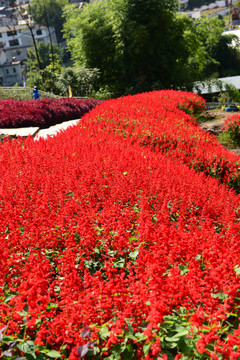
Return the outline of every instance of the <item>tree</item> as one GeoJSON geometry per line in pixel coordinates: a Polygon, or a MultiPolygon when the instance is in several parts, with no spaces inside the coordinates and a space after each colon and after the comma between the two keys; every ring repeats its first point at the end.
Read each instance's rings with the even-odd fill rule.
{"type": "Polygon", "coordinates": [[[89,68],[98,68],[101,73],[101,80],[103,85],[110,86],[114,91],[116,95],[126,92],[149,90],[157,83],[159,87],[179,86],[184,82],[180,72],[188,56],[187,49],[183,36],[185,24],[175,11],[178,5],[176,0],[109,0],[90,3],[85,6],[83,10],[79,10],[76,6],[70,5],[65,9],[66,22],[64,26],[64,33],[73,58],[76,64],[83,65],[89,68]]]}
{"type": "Polygon", "coordinates": [[[235,76],[239,75],[240,71],[240,57],[239,44],[239,40],[238,36],[226,34],[221,36],[216,47],[214,56],[218,63],[217,70],[220,77],[235,76]]]}
{"type": "Polygon", "coordinates": [[[33,18],[33,19],[37,24],[47,26],[47,27],[51,26],[55,28],[57,39],[59,42],[62,38],[62,32],[64,20],[63,15],[63,9],[68,2],[68,0],[32,0],[29,7],[29,11],[33,18]]]}
{"type": "Polygon", "coordinates": [[[208,17],[195,20],[190,19],[185,15],[181,15],[176,11],[177,3],[173,0],[104,0],[86,5],[83,10],[78,8],[74,5],[67,6],[65,10],[66,22],[64,26],[64,34],[75,64],[89,68],[96,68],[100,70],[100,84],[117,96],[128,93],[134,93],[154,89],[171,88],[191,90],[195,81],[204,80],[210,77],[217,77],[223,74],[228,74],[239,69],[239,52],[231,47],[229,38],[223,36],[224,22],[216,17],[208,17]]]}
{"type": "Polygon", "coordinates": [[[209,17],[203,17],[188,24],[185,31],[185,41],[189,48],[190,55],[188,59],[188,64],[189,76],[191,76],[194,81],[207,79],[213,77],[217,78],[221,77],[238,75],[240,71],[240,62],[239,41],[237,37],[233,35],[223,34],[224,28],[224,22],[220,19],[216,17],[211,18],[209,17]]]}
{"type": "Polygon", "coordinates": [[[52,51],[50,43],[39,42],[37,45],[38,56],[41,62],[41,69],[38,68],[38,62],[36,57],[36,53],[33,48],[28,49],[28,59],[26,63],[27,67],[27,86],[33,87],[35,85],[43,90],[53,92],[58,91],[58,90],[55,84],[57,80],[57,75],[62,71],[62,67],[60,64],[63,58],[63,49],[59,46],[57,44],[53,44],[53,49],[55,56],[54,63],[52,57],[52,51]]]}
{"type": "Polygon", "coordinates": [[[234,3],[234,7],[238,9],[239,11],[240,9],[240,1],[238,0],[236,0],[234,3]]]}
{"type": "Polygon", "coordinates": [[[216,57],[216,50],[222,37],[222,33],[224,29],[224,24],[221,20],[216,17],[211,18],[209,17],[202,17],[199,19],[194,21],[188,22],[186,28],[184,32],[184,36],[186,44],[188,48],[188,52],[189,54],[187,67],[189,72],[189,76],[195,81],[199,80],[203,80],[210,77],[214,74],[218,73],[219,60],[216,57]]]}
{"type": "Polygon", "coordinates": [[[110,19],[110,12],[105,10],[108,5],[103,1],[98,1],[85,6],[84,10],[80,9],[74,4],[68,5],[65,9],[64,16],[65,14],[66,20],[64,27],[64,33],[68,43],[68,48],[76,65],[83,66],[87,68],[96,68],[101,69],[101,80],[103,84],[112,83],[116,81],[118,73],[117,67],[117,63],[115,60],[115,46],[114,33],[110,19]]]}
{"type": "Polygon", "coordinates": [[[204,5],[209,5],[207,4],[214,2],[211,0],[189,0],[188,3],[188,8],[190,9],[199,8],[204,5]]]}
{"type": "Polygon", "coordinates": [[[44,91],[53,93],[57,95],[59,94],[59,90],[57,86],[57,82],[59,74],[61,73],[63,69],[59,62],[58,61],[54,61],[54,63],[51,63],[42,70],[36,71],[38,70],[32,70],[27,73],[27,80],[26,82],[27,86],[32,87],[36,85],[38,88],[44,91]]]}
{"type": "MultiPolygon", "coordinates": [[[[30,32],[32,38],[34,49],[35,49],[36,57],[38,64],[38,68],[41,69],[42,67],[38,52],[37,46],[37,42],[36,42],[33,30],[34,29],[34,25],[31,20],[27,12],[26,11],[25,7],[21,6],[18,6],[14,5],[15,8],[17,12],[25,22],[26,25],[30,32]]],[[[31,7],[29,3],[28,9],[31,9],[31,7]]]]}
{"type": "MultiPolygon", "coordinates": [[[[52,51],[50,43],[39,42],[37,45],[38,56],[39,56],[42,65],[42,69],[46,68],[52,61],[52,51]]],[[[38,63],[36,55],[36,53],[33,48],[29,48],[27,52],[28,54],[28,59],[26,63],[28,70],[28,71],[38,69],[38,63]]],[[[53,45],[53,49],[55,56],[58,60],[60,62],[62,62],[63,56],[63,48],[58,45],[54,43],[53,45]]]]}
{"type": "Polygon", "coordinates": [[[82,67],[76,66],[78,67],[70,67],[64,68],[62,72],[58,76],[57,84],[56,84],[61,95],[66,96],[68,95],[69,85],[71,88],[73,96],[84,97],[91,97],[94,91],[96,91],[98,87],[98,81],[100,74],[97,69],[89,69],[82,67]]]}

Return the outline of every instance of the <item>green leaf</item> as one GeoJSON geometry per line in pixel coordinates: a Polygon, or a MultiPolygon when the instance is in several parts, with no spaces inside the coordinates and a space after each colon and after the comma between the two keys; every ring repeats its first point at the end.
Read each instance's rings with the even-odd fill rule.
{"type": "Polygon", "coordinates": [[[223,293],[221,290],[220,292],[215,294],[216,293],[211,293],[211,297],[215,299],[218,298],[221,300],[227,299],[228,295],[223,293]]]}
{"type": "Polygon", "coordinates": [[[180,274],[182,275],[186,275],[184,274],[188,273],[189,270],[187,266],[182,264],[178,266],[180,270],[180,274]]]}
{"type": "Polygon", "coordinates": [[[240,274],[240,266],[238,265],[236,265],[235,267],[234,265],[234,269],[237,276],[239,276],[240,274]]]}
{"type": "Polygon", "coordinates": [[[195,347],[192,343],[191,345],[191,340],[189,338],[185,337],[186,338],[181,338],[178,342],[178,347],[179,351],[180,351],[185,355],[192,355],[195,347]]]}
{"type": "Polygon", "coordinates": [[[58,351],[54,350],[49,350],[51,351],[47,352],[47,356],[51,358],[59,358],[60,357],[61,359],[61,355],[58,351]]]}
{"type": "Polygon", "coordinates": [[[199,255],[196,255],[195,259],[197,260],[195,261],[200,261],[201,259],[201,254],[197,254],[199,255]]]}
{"type": "Polygon", "coordinates": [[[135,250],[135,251],[130,252],[129,256],[130,258],[131,259],[136,260],[137,257],[139,253],[139,250],[135,250]]]}
{"type": "Polygon", "coordinates": [[[147,355],[150,349],[151,345],[151,343],[146,343],[143,347],[144,356],[145,355],[147,355]]]}
{"type": "Polygon", "coordinates": [[[129,319],[126,319],[127,327],[130,333],[130,334],[134,335],[134,332],[130,322],[129,319]]]}
{"type": "Polygon", "coordinates": [[[135,353],[134,348],[132,344],[128,344],[125,350],[123,351],[122,356],[122,360],[134,360],[135,358],[135,353]]]}
{"type": "Polygon", "coordinates": [[[104,325],[99,332],[100,338],[105,339],[110,335],[110,331],[108,329],[106,325],[104,325]]]}
{"type": "Polygon", "coordinates": [[[121,360],[121,355],[120,354],[116,356],[118,357],[116,357],[115,353],[114,355],[111,355],[105,358],[107,360],[121,360]]]}
{"type": "Polygon", "coordinates": [[[147,337],[147,336],[140,332],[137,332],[135,335],[138,340],[137,341],[139,342],[144,341],[147,337]]]}
{"type": "Polygon", "coordinates": [[[17,346],[23,353],[28,354],[29,354],[35,358],[33,359],[36,359],[35,348],[34,342],[29,340],[23,343],[21,343],[18,345],[17,346]]]}
{"type": "Polygon", "coordinates": [[[165,340],[168,342],[177,342],[181,339],[180,338],[174,335],[173,337],[165,337],[165,340]]]}
{"type": "Polygon", "coordinates": [[[131,339],[135,341],[137,340],[136,336],[134,336],[134,335],[130,333],[131,334],[127,333],[125,337],[127,338],[125,339],[131,339]]]}
{"type": "Polygon", "coordinates": [[[175,336],[178,337],[182,337],[188,335],[189,331],[186,329],[182,330],[181,332],[177,332],[175,336]]]}

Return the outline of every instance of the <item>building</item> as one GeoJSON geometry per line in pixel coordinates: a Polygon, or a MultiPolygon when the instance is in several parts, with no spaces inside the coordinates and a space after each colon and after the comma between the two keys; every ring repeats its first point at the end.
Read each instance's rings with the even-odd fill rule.
{"type": "MultiPolygon", "coordinates": [[[[13,86],[16,82],[20,84],[18,85],[23,85],[24,80],[24,76],[25,69],[24,62],[27,58],[27,50],[33,46],[33,38],[30,30],[26,25],[17,25],[9,27],[6,26],[0,27],[0,73],[2,76],[2,86],[13,86]]],[[[43,26],[33,26],[32,28],[33,35],[36,43],[40,42],[49,43],[51,38],[52,42],[57,42],[55,31],[53,27],[48,28],[43,26]]]]}
{"type": "Polygon", "coordinates": [[[1,85],[4,86],[11,86],[17,83],[22,86],[24,80],[25,72],[25,67],[21,61],[18,61],[14,58],[10,61],[7,60],[6,54],[1,48],[0,51],[0,71],[1,85]]]}
{"type": "MultiPolygon", "coordinates": [[[[30,29],[25,25],[16,25],[12,27],[0,27],[0,47],[6,54],[8,60],[9,62],[13,58],[20,61],[27,59],[27,49],[33,46],[33,40],[30,29]]],[[[52,26],[48,31],[48,28],[42,26],[40,27],[35,25],[32,29],[33,35],[35,39],[36,43],[41,42],[47,43],[50,42],[50,36],[53,42],[57,42],[55,30],[52,26]]]]}
{"type": "Polygon", "coordinates": [[[226,91],[229,85],[232,86],[237,89],[240,89],[240,76],[233,76],[231,77],[219,78],[215,80],[211,80],[207,81],[199,82],[194,83],[194,85],[193,92],[197,93],[201,95],[211,94],[218,93],[222,91],[226,91]]]}

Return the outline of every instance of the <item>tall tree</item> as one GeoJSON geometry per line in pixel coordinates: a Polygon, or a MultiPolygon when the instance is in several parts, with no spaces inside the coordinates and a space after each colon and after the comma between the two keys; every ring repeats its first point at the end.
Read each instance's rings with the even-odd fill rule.
{"type": "MultiPolygon", "coordinates": [[[[41,62],[42,68],[43,69],[44,69],[49,65],[51,64],[52,60],[52,52],[50,43],[39,42],[37,45],[37,52],[41,62]]],[[[27,52],[28,56],[28,59],[26,63],[29,71],[32,70],[38,70],[38,63],[36,55],[36,53],[33,48],[29,48],[27,52]]],[[[63,57],[63,51],[62,47],[61,47],[55,43],[53,45],[53,49],[55,56],[61,64],[63,57]]]]}
{"type": "Polygon", "coordinates": [[[212,0],[189,0],[188,3],[188,8],[190,9],[199,8],[204,5],[208,5],[210,3],[215,2],[212,0]]]}
{"type": "Polygon", "coordinates": [[[232,47],[231,44],[234,37],[223,34],[224,28],[224,22],[220,19],[216,17],[211,18],[209,17],[204,17],[189,23],[185,31],[184,35],[186,43],[189,48],[189,52],[190,54],[188,60],[189,75],[195,80],[203,80],[212,76],[218,77],[221,76],[234,75],[240,65],[239,60],[239,54],[237,48],[232,47]]]}
{"type": "Polygon", "coordinates": [[[76,64],[90,68],[99,68],[101,75],[101,85],[106,86],[117,96],[124,94],[163,88],[182,88],[191,89],[194,81],[203,80],[213,76],[218,76],[224,74],[230,75],[233,70],[228,59],[233,63],[235,68],[239,69],[239,52],[231,48],[229,39],[223,36],[224,22],[216,17],[212,18],[201,18],[195,21],[177,12],[177,4],[175,0],[104,0],[91,3],[80,9],[73,5],[67,6],[65,11],[66,21],[64,28],[64,32],[67,39],[68,47],[76,64]]]}
{"type": "Polygon", "coordinates": [[[64,13],[66,20],[64,27],[64,33],[73,59],[77,65],[84,66],[88,68],[97,68],[101,70],[101,80],[103,84],[108,84],[116,81],[118,72],[116,59],[115,58],[115,38],[113,27],[111,21],[111,17],[109,9],[111,0],[108,1],[110,2],[98,1],[85,6],[83,10],[73,4],[67,6],[64,13]]]}
{"type": "Polygon", "coordinates": [[[58,41],[62,40],[62,32],[64,20],[63,15],[63,9],[68,2],[68,0],[32,0],[29,9],[30,14],[32,15],[33,19],[37,24],[47,26],[47,27],[52,26],[54,27],[58,41]]]}
{"type": "Polygon", "coordinates": [[[65,37],[67,38],[68,46],[76,63],[87,67],[100,69],[103,83],[113,88],[115,92],[134,91],[150,90],[156,83],[160,87],[167,87],[182,84],[181,69],[188,56],[183,34],[185,24],[175,11],[178,5],[176,0],[104,0],[86,5],[82,11],[71,5],[65,9],[66,22],[64,27],[65,37]]]}

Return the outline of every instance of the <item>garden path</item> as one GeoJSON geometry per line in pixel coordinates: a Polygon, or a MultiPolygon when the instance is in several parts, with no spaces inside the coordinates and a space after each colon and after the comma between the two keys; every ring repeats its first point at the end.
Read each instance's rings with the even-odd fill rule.
{"type": "Polygon", "coordinates": [[[67,127],[75,125],[79,120],[80,119],[76,119],[74,120],[70,120],[50,127],[46,129],[40,129],[39,127],[13,128],[6,129],[2,128],[2,130],[0,127],[0,135],[2,136],[6,136],[17,137],[19,136],[26,137],[30,135],[34,137],[34,139],[38,140],[41,138],[46,138],[50,136],[56,135],[59,132],[66,129],[67,127]]]}

